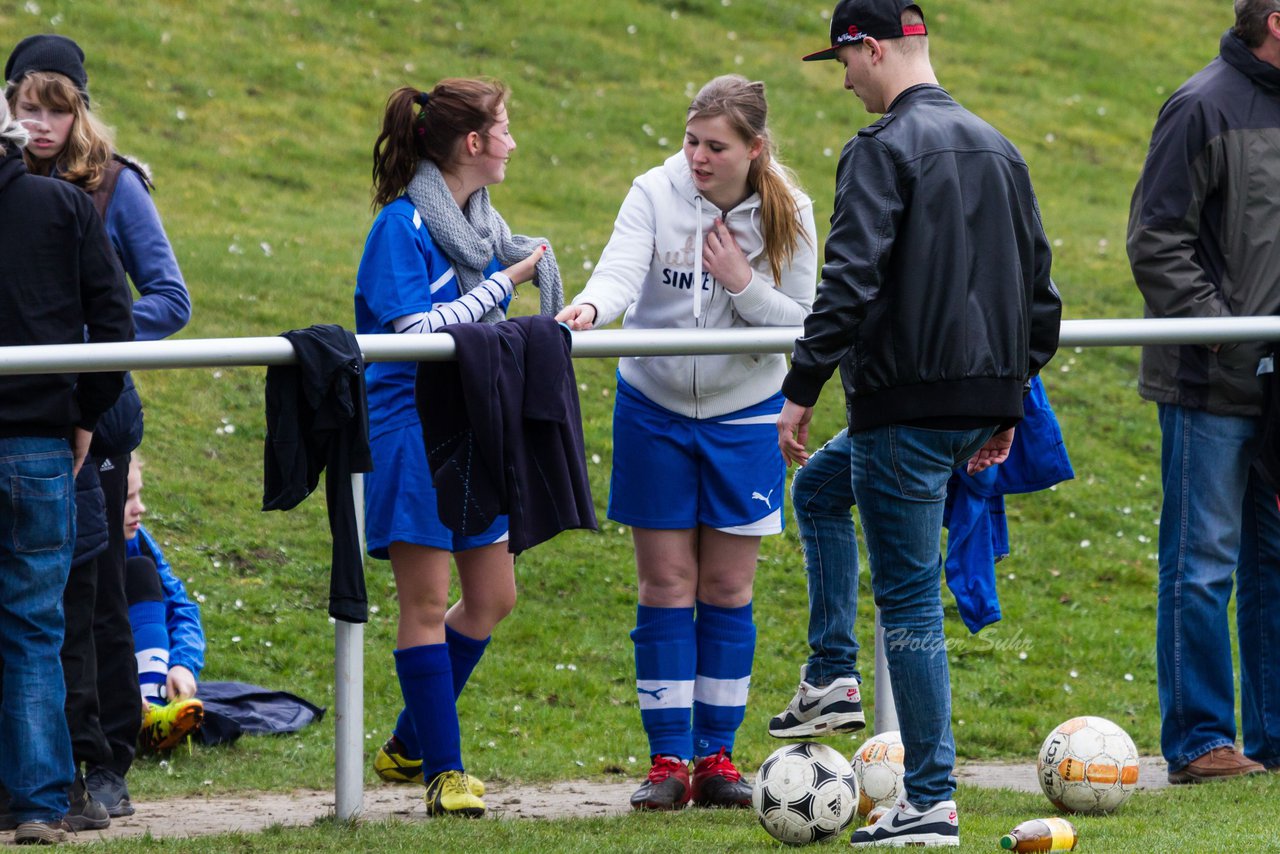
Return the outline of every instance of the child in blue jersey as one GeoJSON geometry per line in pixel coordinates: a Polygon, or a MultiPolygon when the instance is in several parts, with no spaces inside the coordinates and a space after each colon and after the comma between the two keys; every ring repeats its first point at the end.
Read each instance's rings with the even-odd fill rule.
{"type": "Polygon", "coordinates": [[[141,497],[143,482],[141,459],[134,455],[130,463],[124,521],[127,559],[125,581],[143,711],[143,724],[138,743],[143,750],[162,751],[177,745],[187,735],[199,727],[203,717],[202,702],[196,698],[198,676],[204,664],[205,640],[198,605],[190,599],[181,580],[175,575],[160,547],[141,522],[146,509],[141,497]]]}
{"type": "MultiPolygon", "coordinates": [[[[456,699],[487,646],[492,629],[512,610],[516,596],[513,560],[507,548],[507,519],[500,516],[488,530],[476,536],[457,536],[440,521],[414,398],[416,364],[381,362],[367,366],[371,450],[375,469],[365,479],[367,550],[372,557],[390,560],[400,606],[395,661],[404,704],[392,736],[375,755],[374,769],[386,780],[423,782],[428,815],[483,816],[483,783],[464,772],[456,699]],[[461,597],[449,606],[450,557],[457,566],[461,597]]],[[[560,282],[553,258],[541,242],[512,235],[489,201],[487,187],[502,182],[508,159],[515,148],[506,109],[507,89],[492,80],[446,79],[427,92],[404,86],[387,101],[382,131],[374,146],[374,205],[381,209],[369,233],[357,275],[355,314],[358,333],[410,334],[432,332],[448,324],[501,320],[515,286],[537,276],[539,286],[560,282]]]]}
{"type": "MultiPolygon", "coordinates": [[[[782,354],[622,358],[614,416],[614,454],[608,518],[633,526],[640,595],[634,641],[638,700],[653,763],[647,779],[630,800],[636,809],[675,809],[689,802],[709,806],[748,806],[752,793],[731,759],[736,731],[744,716],[755,646],[752,589],[761,536],[781,532],[784,464],[777,449],[774,423],[783,403],[779,390],[786,368],[782,354]]],[[[816,284],[816,241],[812,204],[773,157],[763,84],[728,74],[706,84],[687,111],[684,150],[636,179],[620,210],[612,235],[584,291],[556,318],[576,329],[591,329],[625,313],[624,327],[695,329],[801,325],[812,305],[816,284]]]]}

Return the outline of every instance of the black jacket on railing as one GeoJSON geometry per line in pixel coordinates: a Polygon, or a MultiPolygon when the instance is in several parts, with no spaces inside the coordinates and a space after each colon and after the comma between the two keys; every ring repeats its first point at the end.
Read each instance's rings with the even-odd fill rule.
{"type": "Polygon", "coordinates": [[[363,359],[355,335],[337,325],[318,325],[283,333],[295,350],[298,364],[268,367],[265,394],[267,436],[264,451],[264,487],[263,510],[290,510],[317,488],[321,471],[326,471],[326,498],[333,543],[329,614],[348,623],[367,621],[367,598],[350,475],[372,470],[363,359]]]}
{"type": "Polygon", "coordinates": [[[844,148],[838,169],[836,199],[816,301],[794,350],[792,367],[782,387],[787,399],[811,406],[838,364],[842,373],[851,430],[926,419],[988,418],[1010,423],[1021,417],[1024,385],[1051,358],[1057,347],[1062,302],[1050,278],[1051,255],[1025,161],[1009,141],[935,85],[917,85],[901,93],[878,121],[860,131],[844,148]]]}

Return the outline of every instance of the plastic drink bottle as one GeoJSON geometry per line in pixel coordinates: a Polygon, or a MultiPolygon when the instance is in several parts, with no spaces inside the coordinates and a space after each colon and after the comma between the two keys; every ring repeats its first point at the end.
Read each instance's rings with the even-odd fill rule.
{"type": "Polygon", "coordinates": [[[1067,819],[1057,817],[1022,822],[1000,840],[1000,846],[1006,850],[1016,852],[1053,852],[1074,850],[1078,840],[1077,830],[1067,819]]]}

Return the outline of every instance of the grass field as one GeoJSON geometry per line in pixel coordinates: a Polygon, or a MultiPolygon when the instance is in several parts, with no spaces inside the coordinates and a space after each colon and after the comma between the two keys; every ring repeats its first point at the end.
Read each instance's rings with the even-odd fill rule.
{"type": "MultiPolygon", "coordinates": [[[[116,0],[17,0],[0,6],[0,46],[37,31],[62,31],[85,46],[94,104],[118,133],[118,148],[151,163],[158,181],[156,199],[191,289],[196,312],[183,338],[268,335],[322,321],[351,325],[354,273],[368,225],[370,153],[387,93],[406,82],[424,87],[443,76],[492,74],[512,86],[511,127],[520,147],[493,199],[516,230],[552,239],[571,295],[585,282],[631,179],[677,149],[687,100],[707,78],[731,70],[768,82],[774,135],[814,200],[821,233],[830,210],[836,157],[848,136],[869,121],[831,63],[802,64],[797,57],[826,43],[828,0],[602,0],[593,3],[444,0],[116,0]]],[[[1013,554],[999,569],[1004,621],[969,637],[946,596],[958,745],[962,758],[1032,758],[1050,728],[1075,714],[1103,715],[1125,726],[1144,753],[1159,752],[1154,664],[1155,538],[1160,493],[1155,412],[1136,395],[1136,349],[1062,351],[1044,376],[1079,476],[1073,483],[1008,503],[1013,554]]],[[[1073,0],[1067,3],[955,0],[927,7],[935,65],[945,87],[1018,143],[1032,167],[1068,318],[1134,317],[1142,312],[1122,248],[1128,205],[1157,109],[1170,92],[1214,55],[1231,13],[1226,0],[1073,0]]],[[[333,642],[326,615],[329,550],[322,495],[290,514],[260,513],[264,370],[240,368],[145,373],[137,378],[147,404],[148,525],[202,604],[210,648],[206,679],[239,679],[292,690],[331,707],[333,642]]],[[[630,641],[635,599],[630,533],[609,522],[598,533],[574,532],[522,555],[517,564],[522,599],[460,703],[468,769],[495,781],[641,776],[646,759],[635,703],[630,641]]],[[[336,826],[191,843],[191,850],[404,849],[665,850],[676,839],[724,850],[750,850],[768,841],[744,814],[690,815],[600,821],[364,828],[354,836],[336,826]]],[[[1274,776],[1266,780],[1135,798],[1118,818],[1080,822],[1085,850],[1267,850],[1280,833],[1274,776]]],[[[328,721],[288,739],[244,739],[234,747],[139,762],[129,777],[135,798],[333,785],[332,726],[328,721]]],[[[804,656],[805,594],[798,541],[791,530],[765,543],[757,584],[758,658],[737,758],[749,772],[773,749],[764,724],[790,698],[804,656]]],[[[400,702],[391,664],[396,608],[388,565],[370,562],[365,725],[370,753],[387,735],[400,702]]],[[[606,359],[577,362],[593,488],[602,520],[608,485],[614,363],[606,359]]],[[[1039,797],[961,789],[966,848],[990,848],[1008,827],[1051,808],[1039,797]]],[[[844,416],[834,383],[820,404],[814,435],[834,434],[844,416]]],[[[870,637],[870,597],[864,572],[861,622],[870,637]]]]}

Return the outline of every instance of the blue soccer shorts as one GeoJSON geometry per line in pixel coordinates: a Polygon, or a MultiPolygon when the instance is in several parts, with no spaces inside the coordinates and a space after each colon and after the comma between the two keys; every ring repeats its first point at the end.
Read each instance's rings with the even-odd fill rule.
{"type": "Polygon", "coordinates": [[[716,418],[696,419],[677,414],[653,403],[619,377],[613,420],[613,465],[607,518],[634,527],[677,530],[703,525],[733,534],[756,536],[780,533],[784,525],[783,501],[786,466],[778,448],[776,422],[784,401],[781,392],[760,403],[716,418]]]}

